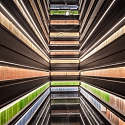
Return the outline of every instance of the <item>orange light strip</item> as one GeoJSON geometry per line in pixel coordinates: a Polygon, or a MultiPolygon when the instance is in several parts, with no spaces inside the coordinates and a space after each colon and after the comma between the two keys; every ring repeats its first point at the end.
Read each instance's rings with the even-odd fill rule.
{"type": "Polygon", "coordinates": [[[51,63],[79,63],[79,60],[51,60],[51,63]]]}
{"type": "Polygon", "coordinates": [[[109,110],[107,108],[106,113],[106,117],[115,125],[125,125],[125,122],[122,120],[109,110]]]}
{"type": "Polygon", "coordinates": [[[51,75],[60,75],[58,76],[63,75],[67,75],[65,76],[70,75],[79,75],[79,72],[51,72],[51,75]]]}
{"type": "Polygon", "coordinates": [[[95,70],[85,71],[81,72],[81,75],[88,76],[94,76],[107,77],[123,78],[125,78],[125,66],[123,67],[112,68],[104,69],[95,70]]]}
{"type": "Polygon", "coordinates": [[[53,25],[67,25],[65,24],[74,25],[79,25],[79,21],[77,20],[50,20],[50,24],[53,25]]]}
{"type": "Polygon", "coordinates": [[[43,71],[34,70],[21,68],[12,67],[4,66],[0,66],[0,81],[11,80],[18,79],[29,78],[36,77],[49,76],[49,72],[43,71]]]}
{"type": "Polygon", "coordinates": [[[50,37],[71,37],[69,36],[74,37],[79,37],[79,32],[50,32],[50,37]]]}
{"type": "Polygon", "coordinates": [[[78,52],[50,52],[51,55],[78,55],[80,53],[78,52]]]}
{"type": "Polygon", "coordinates": [[[79,41],[50,41],[50,44],[52,45],[56,44],[54,45],[75,45],[79,44],[79,41]]]}

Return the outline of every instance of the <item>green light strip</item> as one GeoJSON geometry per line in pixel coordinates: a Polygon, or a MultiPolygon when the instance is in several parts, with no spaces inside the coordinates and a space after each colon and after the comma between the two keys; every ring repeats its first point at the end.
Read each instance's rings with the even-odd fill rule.
{"type": "Polygon", "coordinates": [[[6,106],[1,109],[0,110],[0,125],[3,125],[10,121],[14,116],[15,116],[24,108],[34,100],[47,89],[50,85],[49,81],[48,83],[45,84],[29,93],[15,101],[10,104],[6,106]]]}
{"type": "Polygon", "coordinates": [[[69,12],[69,15],[79,15],[78,10],[73,11],[75,10],[50,10],[50,15],[66,15],[66,12],[69,12]]]}
{"type": "Polygon", "coordinates": [[[61,82],[51,82],[51,86],[73,86],[76,85],[74,86],[79,85],[79,82],[77,81],[63,81],[61,82]]]}

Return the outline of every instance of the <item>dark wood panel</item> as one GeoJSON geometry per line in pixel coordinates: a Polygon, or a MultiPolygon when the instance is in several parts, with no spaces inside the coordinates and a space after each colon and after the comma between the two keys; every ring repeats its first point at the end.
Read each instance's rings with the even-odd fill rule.
{"type": "Polygon", "coordinates": [[[36,62],[41,63],[41,64],[46,66],[49,67],[49,63],[36,53],[26,45],[14,35],[6,29],[3,27],[0,28],[0,29],[3,35],[1,36],[1,40],[0,45],[4,46],[12,50],[25,56],[28,58],[29,58],[36,61],[36,62]]]}
{"type": "Polygon", "coordinates": [[[49,28],[50,32],[79,32],[79,25],[67,25],[69,24],[65,25],[61,25],[55,24],[57,25],[50,25],[49,28]]]}
{"type": "Polygon", "coordinates": [[[72,76],[69,75],[67,76],[52,76],[49,78],[53,81],[62,81],[66,80],[71,81],[76,80],[80,80],[80,77],[79,76],[75,76],[71,75],[72,76]]]}
{"type": "Polygon", "coordinates": [[[125,93],[125,88],[124,90],[125,86],[125,82],[121,81],[120,83],[120,81],[110,80],[105,78],[101,78],[100,76],[100,78],[92,77],[85,77],[81,76],[80,80],[87,83],[97,87],[98,88],[99,87],[105,90],[106,91],[108,91],[112,93],[117,95],[118,94],[120,96],[124,97],[125,93]]]}
{"type": "MultiPolygon", "coordinates": [[[[29,80],[21,81],[22,80],[15,81],[13,84],[13,80],[8,82],[8,85],[2,86],[0,86],[0,107],[3,106],[3,105],[8,103],[22,96],[22,95],[27,93],[39,86],[49,81],[49,77],[44,77],[40,78],[35,78],[35,79],[33,78],[29,80]]],[[[5,84],[3,83],[5,82],[1,83],[1,84],[5,84]]]]}
{"type": "Polygon", "coordinates": [[[65,63],[67,64],[63,63],[51,63],[51,70],[79,70],[79,64],[65,63]]]}
{"type": "Polygon", "coordinates": [[[114,42],[105,47],[99,51],[88,58],[82,62],[80,64],[81,69],[90,68],[103,65],[109,64],[117,62],[121,62],[125,60],[125,56],[122,55],[125,55],[125,45],[124,38],[125,40],[125,35],[124,35],[118,39],[114,42]]]}
{"type": "Polygon", "coordinates": [[[53,20],[58,20],[56,19],[61,20],[78,20],[79,19],[79,15],[68,15],[70,16],[62,15],[50,15],[50,19],[53,20]]]}
{"type": "MultiPolygon", "coordinates": [[[[50,50],[78,50],[79,49],[79,45],[74,45],[70,46],[66,45],[66,46],[62,46],[60,45],[56,46],[52,45],[54,46],[50,46],[50,50]]],[[[63,43],[61,44],[63,45],[63,43]]]]}
{"type": "Polygon", "coordinates": [[[44,65],[29,58],[27,58],[27,57],[16,52],[5,47],[0,45],[0,60],[10,62],[24,65],[29,66],[35,67],[43,69],[49,70],[49,67],[44,65]]]}
{"type": "MultiPolygon", "coordinates": [[[[109,12],[108,10],[108,12],[104,18],[100,23],[94,32],[88,40],[89,41],[85,44],[87,45],[86,49],[91,48],[89,47],[93,45],[91,44],[93,44],[99,39],[108,31],[119,21],[124,17],[124,13],[125,1],[116,1],[115,3],[114,1],[113,8],[112,6],[109,12]],[[88,45],[89,44],[91,45],[88,45]]],[[[93,23],[91,27],[87,33],[85,38],[81,41],[83,42],[90,33],[98,21],[99,21],[100,17],[100,16],[97,16],[97,17],[93,23]]],[[[120,24],[114,29],[109,33],[108,34],[106,37],[107,38],[114,32],[120,28],[120,27],[124,25],[124,21],[120,24]]],[[[107,8],[107,7],[108,6],[104,7],[107,8]]],[[[99,14],[101,15],[101,13],[99,14]]]]}
{"type": "MultiPolygon", "coordinates": [[[[48,53],[45,48],[41,43],[37,36],[36,36],[34,32],[26,20],[23,16],[21,12],[20,12],[18,8],[12,0],[7,1],[9,0],[7,0],[3,0],[5,1],[1,1],[4,6],[6,7],[9,12],[17,21],[31,36],[34,40],[35,41],[36,41],[41,48],[46,52],[47,55],[48,53]]],[[[13,21],[8,15],[7,13],[6,13],[2,10],[1,9],[2,13],[4,13],[6,15],[9,20],[13,22],[15,26],[17,26],[18,29],[18,25],[15,23],[13,21]]],[[[40,28],[38,24],[38,22],[36,18],[34,18],[38,26],[38,28],[40,28]]],[[[41,29],[40,30],[42,33],[41,29]]]]}

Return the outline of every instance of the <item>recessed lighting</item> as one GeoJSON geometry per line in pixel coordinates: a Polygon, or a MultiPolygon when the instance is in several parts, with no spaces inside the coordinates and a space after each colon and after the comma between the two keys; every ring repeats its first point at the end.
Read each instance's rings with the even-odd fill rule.
{"type": "Polygon", "coordinates": [[[66,13],[66,16],[69,16],[70,12],[69,14],[69,11],[66,11],[65,15],[66,13]]]}

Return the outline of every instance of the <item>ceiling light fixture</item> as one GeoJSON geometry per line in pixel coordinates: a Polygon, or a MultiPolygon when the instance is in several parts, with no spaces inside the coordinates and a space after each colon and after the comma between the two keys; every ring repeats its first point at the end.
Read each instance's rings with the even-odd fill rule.
{"type": "Polygon", "coordinates": [[[65,15],[66,13],[66,16],[68,16],[70,15],[69,11],[66,11],[65,15]]]}

